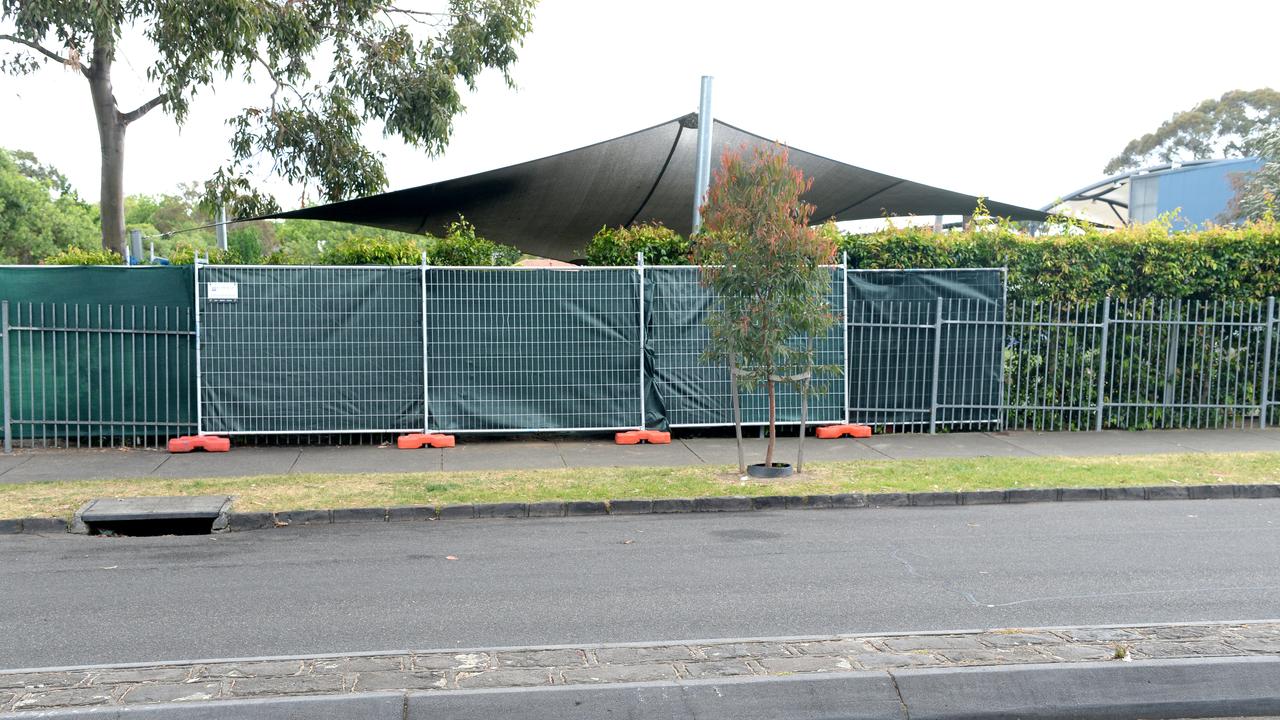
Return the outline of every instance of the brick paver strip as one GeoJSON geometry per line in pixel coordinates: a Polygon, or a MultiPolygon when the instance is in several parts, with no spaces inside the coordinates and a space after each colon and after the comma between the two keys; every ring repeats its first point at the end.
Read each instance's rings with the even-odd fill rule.
{"type": "Polygon", "coordinates": [[[448,691],[456,689],[637,682],[754,675],[765,676],[910,668],[1095,661],[1115,658],[1119,648],[1136,660],[1280,654],[1280,620],[1262,622],[1047,629],[1015,629],[952,633],[748,639],[675,643],[595,645],[342,655],[289,659],[275,658],[62,669],[0,670],[0,712],[86,706],[114,706],[240,698],[339,694],[394,690],[448,691]]]}

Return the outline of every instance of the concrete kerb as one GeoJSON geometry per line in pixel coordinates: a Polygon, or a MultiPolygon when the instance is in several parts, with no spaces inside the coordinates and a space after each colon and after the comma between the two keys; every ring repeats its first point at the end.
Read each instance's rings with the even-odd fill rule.
{"type": "MultiPolygon", "coordinates": [[[[1217,499],[1280,499],[1280,484],[1238,484],[1232,485],[1166,486],[1097,488],[1025,488],[997,490],[903,493],[854,493],[783,496],[721,496],[697,498],[618,499],[605,501],[558,501],[409,506],[265,512],[226,512],[214,529],[218,531],[243,531],[294,526],[338,524],[510,518],[537,518],[684,513],[746,512],[771,510],[880,508],[887,507],[948,507],[976,505],[1100,501],[1210,500],[1217,499]]],[[[0,534],[32,533],[42,534],[67,532],[68,524],[60,518],[0,519],[0,534]]]]}
{"type": "Polygon", "coordinates": [[[291,720],[297,718],[312,720],[404,720],[407,700],[404,692],[371,692],[356,694],[334,695],[311,695],[254,699],[238,699],[213,701],[67,708],[0,713],[0,719],[45,720],[126,720],[224,720],[231,717],[240,720],[291,720]]]}
{"type": "Polygon", "coordinates": [[[520,717],[529,720],[582,720],[614,714],[642,720],[686,716],[732,720],[847,718],[982,718],[1035,717],[1044,720],[1276,715],[1280,710],[1280,656],[1218,658],[986,666],[804,674],[779,677],[720,678],[613,684],[331,695],[13,712],[0,718],[62,720],[77,718],[117,718],[205,720],[232,716],[249,720],[307,717],[322,720],[353,717],[381,720],[449,717],[458,720],[520,717]]]}

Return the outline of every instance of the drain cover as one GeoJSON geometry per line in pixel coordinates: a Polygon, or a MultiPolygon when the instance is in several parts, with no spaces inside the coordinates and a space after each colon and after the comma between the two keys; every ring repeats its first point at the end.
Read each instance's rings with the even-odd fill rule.
{"type": "Polygon", "coordinates": [[[114,525],[124,523],[140,523],[208,520],[214,530],[222,529],[226,522],[225,513],[231,501],[230,496],[166,496],[162,497],[104,498],[92,499],[76,513],[71,528],[72,532],[88,533],[91,526],[114,525]]]}

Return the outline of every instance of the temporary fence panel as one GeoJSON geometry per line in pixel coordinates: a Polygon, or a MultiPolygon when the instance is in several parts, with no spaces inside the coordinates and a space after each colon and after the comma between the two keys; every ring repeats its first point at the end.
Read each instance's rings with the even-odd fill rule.
{"type": "Polygon", "coordinates": [[[638,268],[431,268],[425,269],[426,351],[428,426],[432,431],[481,432],[556,430],[610,430],[642,427],[644,411],[644,380],[641,361],[641,298],[638,268]]]}
{"type": "Polygon", "coordinates": [[[196,273],[199,344],[200,431],[205,433],[233,435],[399,432],[423,429],[422,271],[417,267],[293,267],[200,265],[196,273]]]}
{"type": "Polygon", "coordinates": [[[162,444],[171,435],[191,433],[195,429],[194,334],[190,307],[4,302],[0,306],[0,351],[3,360],[4,450],[17,446],[62,447],[148,446],[162,444]]]}
{"type": "Polygon", "coordinates": [[[1005,291],[1005,270],[978,268],[974,269],[856,270],[848,271],[848,376],[849,420],[895,431],[990,429],[999,426],[1002,389],[1001,364],[1005,291]]]}
{"type": "MultiPolygon", "coordinates": [[[[652,358],[652,371],[655,394],[665,410],[665,416],[669,427],[728,425],[733,423],[729,372],[725,365],[706,363],[702,357],[709,340],[705,319],[714,302],[714,295],[699,282],[699,268],[682,266],[646,267],[646,308],[648,316],[647,347],[652,358]]],[[[828,302],[835,319],[831,331],[823,337],[813,338],[816,366],[845,368],[845,349],[842,331],[844,312],[844,268],[831,268],[831,283],[828,302]]],[[[845,415],[845,384],[842,372],[818,372],[814,374],[809,393],[807,421],[813,423],[843,422],[845,415]]],[[[790,424],[800,421],[800,392],[794,383],[786,383],[775,390],[778,422],[790,424]]],[[[761,386],[753,392],[741,392],[741,408],[744,424],[758,425],[767,423],[767,395],[761,386]]],[[[805,339],[794,339],[795,343],[806,343],[805,339]]]]}

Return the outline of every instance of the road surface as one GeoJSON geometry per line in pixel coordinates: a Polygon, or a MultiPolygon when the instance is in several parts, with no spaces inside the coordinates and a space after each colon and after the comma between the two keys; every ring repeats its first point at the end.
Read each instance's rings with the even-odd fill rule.
{"type": "Polygon", "coordinates": [[[210,536],[141,538],[0,536],[0,668],[355,651],[1090,624],[1262,619],[1280,617],[1280,501],[1276,500],[1121,502],[762,512],[736,514],[467,521],[291,528],[210,536]]]}

